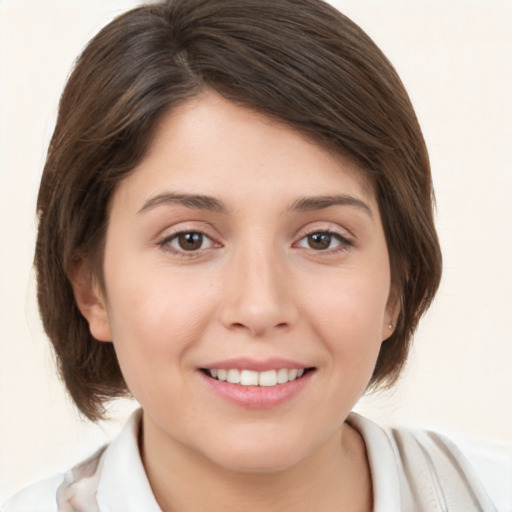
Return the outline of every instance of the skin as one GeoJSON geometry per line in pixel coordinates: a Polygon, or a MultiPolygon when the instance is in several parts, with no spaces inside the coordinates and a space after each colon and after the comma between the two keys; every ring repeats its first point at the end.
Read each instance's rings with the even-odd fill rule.
{"type": "Polygon", "coordinates": [[[142,457],[154,492],[162,510],[331,510],[364,511],[372,508],[371,482],[363,441],[344,421],[369,382],[382,342],[392,333],[389,326],[397,312],[392,300],[388,252],[375,197],[352,164],[304,138],[289,127],[207,92],[168,114],[161,122],[147,157],[116,189],[111,204],[104,259],[105,294],[84,279],[75,279],[75,295],[96,339],[114,344],[127,385],[143,409],[142,457]],[[235,356],[261,360],[277,357],[291,359],[314,369],[300,392],[275,408],[253,409],[234,404],[212,392],[200,368],[235,356]],[[208,196],[223,204],[224,210],[199,208],[164,198],[168,193],[208,196]],[[334,196],[351,197],[349,204],[317,204],[308,209],[297,209],[297,202],[305,197],[334,196]],[[180,246],[179,232],[204,234],[198,247],[180,246]],[[327,248],[319,248],[318,240],[326,242],[327,248]]]}

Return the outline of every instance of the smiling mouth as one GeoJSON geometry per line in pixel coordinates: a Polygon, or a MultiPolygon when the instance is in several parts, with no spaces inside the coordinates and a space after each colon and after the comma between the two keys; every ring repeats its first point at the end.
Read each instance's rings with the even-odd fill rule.
{"type": "Polygon", "coordinates": [[[314,370],[314,368],[288,369],[283,368],[275,370],[270,370],[259,372],[251,370],[227,369],[203,369],[202,371],[209,377],[216,380],[233,384],[238,384],[244,386],[252,386],[269,387],[281,385],[302,378],[306,373],[314,370]]]}

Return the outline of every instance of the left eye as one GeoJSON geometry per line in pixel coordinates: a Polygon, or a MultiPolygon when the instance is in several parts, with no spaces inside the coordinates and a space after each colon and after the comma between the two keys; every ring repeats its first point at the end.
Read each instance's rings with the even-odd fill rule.
{"type": "Polygon", "coordinates": [[[189,232],[181,232],[166,238],[161,245],[166,245],[177,251],[193,252],[196,251],[209,248],[213,246],[213,242],[205,233],[191,231],[189,232]]]}
{"type": "Polygon", "coordinates": [[[325,232],[315,232],[307,235],[299,241],[298,246],[305,248],[312,249],[316,251],[323,251],[336,248],[342,245],[349,245],[349,241],[337,233],[325,232]]]}

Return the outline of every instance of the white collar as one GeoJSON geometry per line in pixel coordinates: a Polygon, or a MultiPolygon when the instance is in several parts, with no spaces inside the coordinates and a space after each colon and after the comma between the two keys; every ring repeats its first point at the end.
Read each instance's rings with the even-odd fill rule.
{"type": "Polygon", "coordinates": [[[373,512],[383,512],[398,511],[402,510],[401,500],[400,479],[395,453],[392,445],[386,432],[376,424],[360,415],[356,413],[351,413],[348,418],[347,421],[363,438],[369,463],[372,479],[372,483],[374,502],[374,507],[373,512]]]}
{"type": "MultiPolygon", "coordinates": [[[[141,460],[138,444],[138,434],[143,411],[139,409],[132,414],[118,435],[104,453],[101,479],[98,487],[97,500],[101,512],[116,512],[120,510],[124,512],[161,512],[153,494],[141,460]]],[[[369,420],[355,413],[351,413],[347,421],[363,436],[371,471],[374,499],[374,512],[401,511],[400,482],[396,459],[392,446],[384,430],[369,420]]]]}
{"type": "Polygon", "coordinates": [[[101,512],[161,512],[153,494],[141,459],[138,444],[138,435],[143,411],[139,409],[132,414],[123,427],[119,434],[108,447],[105,451],[101,479],[98,487],[97,500],[101,512]]]}

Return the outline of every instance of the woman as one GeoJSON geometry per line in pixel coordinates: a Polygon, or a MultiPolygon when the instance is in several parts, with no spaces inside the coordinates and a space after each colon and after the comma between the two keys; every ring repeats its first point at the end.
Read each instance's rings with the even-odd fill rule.
{"type": "Polygon", "coordinates": [[[63,94],[38,197],[39,229],[36,256],[40,310],[45,328],[56,350],[63,378],[78,408],[92,421],[102,417],[106,400],[131,393],[142,406],[116,441],[66,474],[25,490],[5,510],[25,510],[34,505],[63,510],[198,510],[203,509],[302,510],[496,510],[463,457],[448,441],[429,433],[387,432],[349,411],[367,388],[390,385],[399,377],[417,321],[428,307],[440,282],[441,259],[432,216],[432,184],[423,138],[407,95],[389,62],[362,31],[334,9],[318,1],[179,1],[138,8],[113,21],[92,40],[79,60],[63,94]]]}

